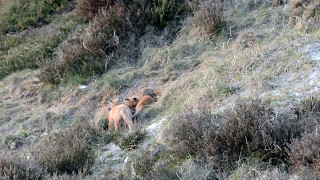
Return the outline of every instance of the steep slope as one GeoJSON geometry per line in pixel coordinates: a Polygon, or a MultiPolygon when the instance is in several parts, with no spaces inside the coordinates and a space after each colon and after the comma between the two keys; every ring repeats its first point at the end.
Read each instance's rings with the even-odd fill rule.
{"type": "Polygon", "coordinates": [[[11,57],[21,53],[29,60],[41,59],[39,66],[32,69],[18,68],[13,71],[6,71],[0,83],[0,128],[1,134],[0,157],[0,177],[12,177],[16,175],[17,179],[51,178],[66,179],[259,179],[310,179],[319,177],[319,157],[311,157],[298,145],[306,143],[312,153],[320,153],[313,146],[316,142],[318,122],[320,110],[318,96],[320,75],[319,66],[320,55],[319,6],[317,2],[302,1],[300,6],[296,0],[280,3],[260,1],[224,2],[223,16],[216,5],[219,1],[207,1],[192,6],[192,12],[180,23],[176,19],[160,28],[151,24],[147,24],[141,36],[134,35],[131,40],[118,36],[126,45],[119,44],[113,53],[107,54],[110,49],[89,49],[97,45],[86,44],[91,24],[78,19],[74,11],[58,14],[51,23],[37,28],[15,33],[24,37],[20,44],[1,51],[0,62],[10,61],[11,57]],[[130,133],[124,128],[118,133],[105,132],[102,127],[107,118],[108,105],[107,101],[119,96],[126,98],[132,95],[140,96],[140,90],[144,87],[160,90],[161,94],[156,102],[145,109],[138,119],[136,130],[130,133]],[[70,62],[78,63],[81,59],[79,70],[73,71],[73,67],[65,71],[57,70],[54,76],[59,78],[59,84],[51,85],[40,77],[44,70],[63,65],[68,66],[70,62]],[[100,61],[108,63],[105,73],[89,74],[77,72],[89,62],[99,66],[100,61]],[[223,26],[218,28],[209,14],[221,15],[223,26]],[[36,51],[37,47],[49,48],[51,52],[33,56],[35,52],[43,52],[42,48],[36,51]],[[53,45],[42,44],[46,41],[51,41],[58,36],[60,41],[53,45]],[[65,57],[65,51],[75,53],[75,56],[65,57]],[[62,61],[73,57],[82,57],[76,60],[62,61]],[[104,51],[106,57],[93,53],[104,51]],[[122,50],[129,45],[135,45],[132,49],[122,50]],[[131,58],[132,52],[137,52],[137,56],[131,58]],[[37,39],[29,43],[33,36],[37,39]],[[71,50],[66,50],[67,47],[75,47],[71,50]],[[306,157],[312,160],[305,162],[306,157]]]}

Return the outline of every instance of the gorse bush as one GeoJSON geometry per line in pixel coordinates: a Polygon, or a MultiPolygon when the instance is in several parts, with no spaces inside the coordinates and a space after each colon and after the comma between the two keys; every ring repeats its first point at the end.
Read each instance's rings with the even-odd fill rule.
{"type": "Polygon", "coordinates": [[[29,28],[29,27],[34,28],[42,24],[45,24],[51,21],[51,17],[53,14],[58,12],[71,1],[69,0],[16,0],[11,6],[8,12],[4,14],[0,14],[0,34],[7,34],[5,33],[20,31],[29,28]]]}
{"type": "Polygon", "coordinates": [[[201,107],[197,112],[189,110],[175,119],[169,129],[172,133],[168,138],[177,154],[181,156],[185,156],[201,157],[218,168],[233,166],[234,162],[246,157],[254,156],[275,165],[277,164],[288,163],[288,153],[289,145],[294,138],[300,138],[304,132],[311,132],[319,122],[319,113],[313,108],[307,108],[307,106],[302,106],[294,110],[289,110],[279,114],[276,114],[275,110],[271,107],[269,103],[258,100],[253,100],[246,103],[239,103],[232,109],[227,110],[220,114],[212,115],[205,107],[201,107]]]}
{"type": "Polygon", "coordinates": [[[62,130],[57,133],[52,135],[38,147],[36,151],[34,152],[36,160],[40,167],[47,170],[49,174],[58,173],[67,173],[69,174],[81,172],[85,174],[89,173],[89,170],[93,163],[95,155],[93,150],[91,147],[92,143],[99,140],[100,136],[95,129],[87,125],[80,124],[78,125],[72,126],[65,130],[62,130]]]}

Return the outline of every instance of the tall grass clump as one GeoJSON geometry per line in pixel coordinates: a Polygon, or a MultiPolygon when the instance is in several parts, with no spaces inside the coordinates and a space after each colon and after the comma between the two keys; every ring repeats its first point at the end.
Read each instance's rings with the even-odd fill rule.
{"type": "Polygon", "coordinates": [[[212,0],[210,1],[198,1],[192,5],[194,13],[193,17],[191,19],[191,23],[192,25],[200,28],[206,33],[211,36],[215,34],[217,31],[223,27],[223,11],[224,5],[223,7],[223,2],[216,0],[212,0]]]}
{"type": "Polygon", "coordinates": [[[212,114],[206,107],[201,106],[198,111],[188,109],[174,120],[169,129],[171,133],[168,138],[172,145],[174,150],[182,157],[186,157],[190,155],[194,157],[200,157],[218,168],[233,167],[236,161],[253,156],[273,164],[288,164],[289,160],[288,152],[289,146],[293,139],[297,138],[301,138],[302,134],[306,132],[311,132],[319,122],[319,113],[316,113],[314,109],[309,109],[302,106],[294,110],[287,110],[281,113],[277,113],[270,105],[270,103],[259,100],[252,100],[247,102],[239,103],[233,108],[227,110],[219,114],[212,114]]]}
{"type": "Polygon", "coordinates": [[[50,22],[54,13],[57,13],[67,5],[71,0],[17,0],[12,3],[8,11],[4,14],[0,13],[0,34],[6,34],[10,32],[22,31],[22,30],[30,28],[35,28],[43,24],[46,24],[50,22]]]}
{"type": "Polygon", "coordinates": [[[34,152],[35,158],[40,167],[47,170],[49,174],[57,173],[61,174],[66,173],[70,174],[75,173],[81,172],[86,174],[89,173],[90,168],[93,164],[95,156],[94,151],[92,147],[93,142],[99,140],[100,136],[95,129],[87,125],[80,124],[79,125],[72,126],[67,129],[63,130],[51,135],[43,142],[39,146],[34,152]]]}

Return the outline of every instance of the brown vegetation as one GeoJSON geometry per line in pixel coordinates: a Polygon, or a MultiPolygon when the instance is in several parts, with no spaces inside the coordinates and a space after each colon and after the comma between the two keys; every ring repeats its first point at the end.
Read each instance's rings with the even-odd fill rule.
{"type": "Polygon", "coordinates": [[[89,20],[93,19],[97,13],[98,13],[101,8],[106,8],[110,5],[114,4],[114,0],[77,0],[77,4],[76,9],[77,14],[84,19],[89,20]]]}
{"type": "Polygon", "coordinates": [[[45,175],[45,171],[41,168],[37,167],[34,162],[30,161],[28,161],[20,157],[15,156],[7,154],[1,154],[0,159],[0,179],[7,179],[28,180],[41,179],[45,175]]]}
{"type": "Polygon", "coordinates": [[[290,161],[296,170],[300,170],[299,169],[304,167],[304,166],[312,168],[319,172],[320,168],[320,146],[319,148],[320,140],[320,135],[317,127],[316,130],[312,133],[306,134],[300,139],[295,139],[290,146],[290,151],[289,155],[290,157],[290,161]]]}
{"type": "Polygon", "coordinates": [[[52,135],[41,144],[39,146],[33,153],[37,163],[44,169],[47,169],[48,173],[52,174],[56,172],[59,173],[66,173],[70,174],[75,173],[82,172],[85,174],[89,173],[89,170],[93,163],[95,155],[93,150],[91,148],[92,143],[98,140],[100,136],[96,131],[96,130],[88,125],[83,124],[79,124],[60,131],[52,135]]]}
{"type": "Polygon", "coordinates": [[[213,36],[223,25],[223,3],[220,2],[216,0],[212,1],[200,1],[198,2],[199,4],[193,7],[195,12],[194,17],[192,17],[191,22],[194,26],[197,26],[203,29],[208,35],[213,36]]]}
{"type": "Polygon", "coordinates": [[[139,1],[100,1],[87,8],[79,8],[83,6],[87,7],[86,3],[92,4],[90,0],[78,1],[78,12],[88,19],[94,17],[90,25],[85,31],[75,32],[61,45],[59,54],[51,59],[47,59],[41,66],[41,71],[39,75],[40,79],[44,82],[55,84],[59,83],[63,78],[77,74],[84,76],[92,76],[102,74],[111,66],[116,64],[125,63],[135,64],[140,54],[138,45],[139,39],[143,34],[146,26],[152,24],[163,23],[167,24],[172,20],[176,19],[176,13],[180,11],[185,11],[185,2],[173,0],[169,2],[163,0],[145,4],[139,1]],[[100,5],[103,6],[106,3],[108,7],[99,9],[100,5]],[[161,20],[154,22],[148,18],[161,20]],[[159,13],[157,9],[162,9],[159,13]],[[164,17],[171,16],[168,18],[164,17]]]}
{"type": "Polygon", "coordinates": [[[219,114],[211,114],[209,110],[203,105],[197,112],[189,109],[174,120],[169,129],[171,133],[168,137],[175,151],[180,155],[186,156],[190,155],[195,157],[200,156],[219,168],[232,166],[234,162],[246,157],[255,156],[264,161],[273,163],[271,164],[288,163],[288,156],[287,149],[293,138],[300,138],[303,133],[312,131],[316,125],[320,123],[318,119],[319,117],[314,108],[309,109],[306,107],[292,111],[292,110],[277,114],[269,103],[258,100],[254,100],[244,103],[238,103],[233,109],[227,110],[223,113],[219,114]]]}

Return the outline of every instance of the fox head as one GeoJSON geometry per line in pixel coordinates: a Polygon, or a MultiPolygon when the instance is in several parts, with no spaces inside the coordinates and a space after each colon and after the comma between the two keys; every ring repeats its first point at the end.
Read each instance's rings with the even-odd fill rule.
{"type": "Polygon", "coordinates": [[[123,103],[123,98],[121,97],[119,97],[111,101],[108,101],[109,105],[108,106],[108,111],[109,111],[114,107],[118,105],[123,103]]]}
{"type": "Polygon", "coordinates": [[[125,103],[128,107],[132,108],[136,106],[138,104],[139,98],[136,96],[132,96],[129,98],[125,99],[125,103]]]}

